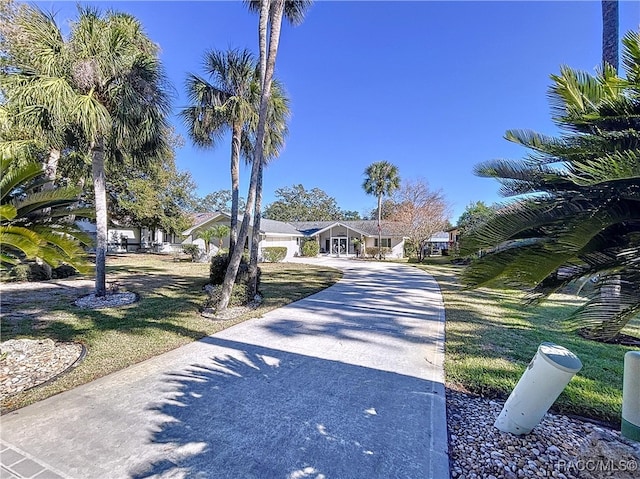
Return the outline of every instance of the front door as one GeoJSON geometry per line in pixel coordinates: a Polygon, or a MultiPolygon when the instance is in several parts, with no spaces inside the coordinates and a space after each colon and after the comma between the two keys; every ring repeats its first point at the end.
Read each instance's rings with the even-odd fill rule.
{"type": "Polygon", "coordinates": [[[334,238],[333,241],[332,249],[332,253],[338,255],[336,256],[345,255],[347,252],[347,238],[334,238]]]}

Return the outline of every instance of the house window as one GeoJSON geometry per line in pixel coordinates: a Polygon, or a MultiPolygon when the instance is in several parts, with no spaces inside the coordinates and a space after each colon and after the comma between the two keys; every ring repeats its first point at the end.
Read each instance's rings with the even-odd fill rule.
{"type": "MultiPolygon", "coordinates": [[[[381,238],[381,246],[384,247],[391,248],[391,238],[381,238]]],[[[374,241],[374,246],[376,247],[380,246],[378,244],[378,238],[375,238],[374,241]]]]}

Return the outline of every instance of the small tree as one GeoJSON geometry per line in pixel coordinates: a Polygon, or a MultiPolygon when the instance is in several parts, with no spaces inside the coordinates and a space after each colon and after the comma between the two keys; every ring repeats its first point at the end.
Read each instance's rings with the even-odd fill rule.
{"type": "Polygon", "coordinates": [[[441,191],[430,191],[426,180],[415,180],[413,181],[406,181],[395,195],[396,210],[392,219],[399,222],[403,223],[406,235],[415,247],[418,261],[422,261],[425,248],[434,234],[445,229],[447,225],[450,208],[441,191]]]}
{"type": "Polygon", "coordinates": [[[224,237],[228,236],[230,233],[230,229],[228,226],[220,224],[221,225],[215,225],[211,227],[213,238],[218,239],[218,255],[221,251],[224,237]]]}
{"type": "Polygon", "coordinates": [[[200,231],[197,236],[198,239],[203,239],[205,244],[205,252],[209,255],[210,248],[210,244],[213,239],[217,238],[217,231],[213,227],[208,229],[200,231]]]}

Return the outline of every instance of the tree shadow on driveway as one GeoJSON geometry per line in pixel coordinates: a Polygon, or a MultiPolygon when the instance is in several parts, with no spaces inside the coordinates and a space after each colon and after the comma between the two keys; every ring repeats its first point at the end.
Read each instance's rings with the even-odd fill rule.
{"type": "Polygon", "coordinates": [[[202,340],[225,351],[179,372],[166,374],[167,390],[151,410],[158,423],[152,425],[152,446],[163,445],[164,455],[149,463],[141,461],[129,473],[135,479],[181,477],[264,479],[345,478],[352,479],[438,477],[448,477],[446,431],[432,431],[433,416],[444,410],[444,388],[442,384],[414,377],[213,337],[202,340]]]}

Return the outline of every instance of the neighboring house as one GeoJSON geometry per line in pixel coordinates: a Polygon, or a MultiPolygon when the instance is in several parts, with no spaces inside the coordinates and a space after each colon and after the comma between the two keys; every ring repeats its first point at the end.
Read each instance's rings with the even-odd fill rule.
{"type": "MultiPolygon", "coordinates": [[[[261,225],[259,252],[265,247],[278,246],[287,247],[287,253],[285,260],[300,255],[303,241],[314,240],[318,242],[321,254],[329,254],[339,256],[355,256],[363,253],[369,248],[378,246],[377,220],[299,222],[283,222],[266,219],[261,219],[261,225]],[[361,241],[361,245],[357,249],[354,243],[355,238],[361,241]]],[[[198,238],[198,233],[217,224],[230,225],[230,216],[222,212],[197,215],[194,219],[194,226],[182,233],[186,238],[182,244],[196,244],[204,251],[204,240],[198,238]]],[[[404,257],[404,240],[402,224],[383,220],[381,224],[382,246],[390,248],[391,253],[386,256],[395,257],[404,257]]],[[[223,242],[222,248],[228,248],[228,237],[223,242]]],[[[217,245],[213,244],[211,248],[217,252],[217,245]]]]}
{"type": "MultiPolygon", "coordinates": [[[[167,233],[160,229],[152,229],[144,227],[132,227],[114,224],[110,224],[107,231],[108,251],[115,252],[135,252],[140,251],[167,252],[181,251],[183,238],[177,235],[167,233]]],[[[93,237],[95,242],[96,228],[95,223],[84,220],[77,222],[78,226],[93,237]]]]}
{"type": "Polygon", "coordinates": [[[445,231],[441,231],[434,234],[429,240],[425,246],[424,254],[431,255],[440,253],[443,254],[447,254],[450,248],[450,236],[449,232],[445,231]]]}

